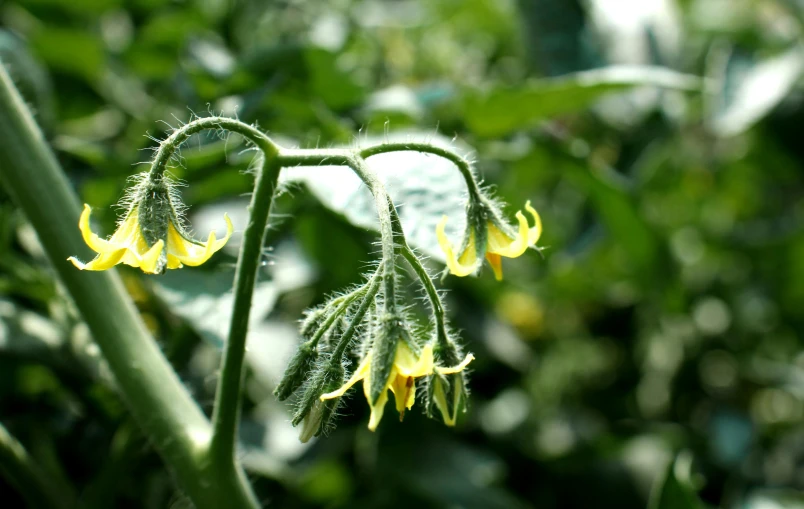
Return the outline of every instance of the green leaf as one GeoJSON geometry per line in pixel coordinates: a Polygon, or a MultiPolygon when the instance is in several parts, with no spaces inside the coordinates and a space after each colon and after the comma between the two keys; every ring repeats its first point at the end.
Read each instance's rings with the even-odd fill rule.
{"type": "Polygon", "coordinates": [[[31,44],[37,54],[41,58],[52,68],[67,74],[74,75],[93,83],[100,77],[106,64],[106,57],[103,43],[99,37],[86,31],[64,28],[48,27],[36,32],[32,38],[31,44]],[[80,58],[75,57],[80,54],[80,58]]]}
{"type": "Polygon", "coordinates": [[[801,509],[804,505],[804,492],[787,489],[759,489],[750,493],[740,505],[741,509],[801,509]]]}
{"type": "MultiPolygon", "coordinates": [[[[152,288],[157,297],[170,307],[171,311],[185,320],[202,337],[218,348],[222,347],[228,335],[233,303],[232,291],[234,272],[230,270],[209,271],[187,267],[182,269],[168,271],[164,275],[152,278],[152,288]]],[[[299,253],[291,245],[281,245],[273,255],[277,262],[259,275],[261,280],[256,283],[250,317],[250,328],[256,332],[275,305],[280,295],[308,284],[311,280],[312,274],[308,266],[299,260],[299,253]]],[[[232,213],[233,221],[238,232],[243,230],[242,224],[248,218],[232,213]]],[[[215,207],[206,207],[205,215],[220,217],[215,207]]],[[[195,226],[201,231],[207,231],[203,220],[195,220],[195,226]]],[[[235,249],[238,239],[233,238],[226,249],[235,249]]]]}
{"type": "MultiPolygon", "coordinates": [[[[379,175],[397,207],[409,244],[436,260],[445,261],[435,234],[436,225],[445,214],[450,218],[446,229],[454,244],[459,242],[458,234],[463,230],[465,221],[466,184],[458,170],[452,163],[436,156],[414,152],[395,152],[374,156],[367,160],[370,167],[379,175]]],[[[284,168],[280,180],[285,183],[296,182],[303,183],[326,207],[345,216],[347,220],[356,226],[378,230],[377,212],[371,194],[356,175],[348,168],[333,166],[284,168]]],[[[445,137],[428,133],[412,132],[408,133],[396,133],[383,138],[369,137],[361,139],[361,146],[367,146],[387,141],[394,142],[415,140],[420,141],[425,140],[436,145],[448,147],[465,155],[470,152],[467,148],[445,137]]]]}
{"type": "MultiPolygon", "coordinates": [[[[231,318],[233,299],[232,291],[233,273],[228,271],[224,272],[209,272],[185,268],[168,272],[154,281],[153,288],[157,296],[170,307],[171,311],[183,319],[202,337],[217,347],[222,347],[227,337],[231,318]]],[[[254,325],[262,321],[273,308],[279,295],[278,288],[270,282],[261,282],[256,284],[250,320],[254,325]]]]}
{"type": "Polygon", "coordinates": [[[773,58],[761,60],[743,54],[732,53],[725,59],[719,82],[719,89],[710,112],[710,123],[713,130],[723,136],[732,136],[745,131],[765,116],[787,97],[804,72],[804,48],[797,46],[773,58]]]}
{"type": "Polygon", "coordinates": [[[479,136],[493,137],[506,135],[518,129],[528,127],[541,120],[552,117],[584,110],[604,95],[643,86],[649,86],[693,92],[702,90],[703,80],[696,76],[680,73],[666,68],[646,66],[614,66],[575,73],[553,78],[537,79],[519,87],[497,88],[487,93],[470,94],[465,101],[465,119],[470,129],[479,136]]]}
{"type": "Polygon", "coordinates": [[[651,494],[648,509],[703,509],[703,505],[698,498],[689,481],[688,465],[685,465],[684,456],[679,456],[675,461],[671,462],[666,471],[664,477],[655,484],[651,494]]]}
{"type": "Polygon", "coordinates": [[[338,55],[320,48],[309,48],[304,54],[306,64],[309,75],[309,83],[312,95],[319,98],[331,109],[338,110],[353,106],[361,102],[366,90],[354,80],[354,73],[343,68],[338,61],[338,55]]]}
{"type": "Polygon", "coordinates": [[[594,172],[579,162],[571,161],[565,166],[567,179],[583,190],[588,195],[610,235],[619,243],[628,254],[636,270],[647,274],[659,255],[660,247],[655,234],[645,222],[639,212],[634,194],[628,187],[617,180],[613,169],[608,172],[594,172]]]}

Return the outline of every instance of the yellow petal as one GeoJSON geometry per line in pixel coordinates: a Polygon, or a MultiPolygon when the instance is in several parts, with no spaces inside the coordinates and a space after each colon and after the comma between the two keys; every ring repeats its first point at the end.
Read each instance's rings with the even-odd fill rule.
{"type": "Polygon", "coordinates": [[[445,233],[445,227],[448,221],[448,217],[444,216],[437,226],[436,231],[439,244],[446,256],[447,265],[451,273],[462,278],[476,272],[478,266],[477,259],[474,236],[474,232],[470,232],[470,237],[466,248],[459,258],[456,258],[452,245],[445,233]]]}
{"type": "Polygon", "coordinates": [[[495,224],[490,222],[488,226],[488,239],[487,252],[510,258],[515,258],[522,255],[526,251],[529,246],[528,242],[529,238],[529,228],[527,220],[520,210],[516,215],[519,226],[517,236],[513,239],[501,231],[495,224]]]}
{"type": "Polygon", "coordinates": [[[371,361],[371,354],[369,353],[355,371],[350,379],[341,387],[337,390],[320,396],[320,400],[332,399],[343,396],[354,384],[361,380],[366,379],[365,385],[369,384],[367,378],[370,371],[371,361]]]}
{"type": "Polygon", "coordinates": [[[229,218],[227,214],[224,217],[227,224],[227,232],[224,238],[220,240],[216,240],[216,236],[214,231],[210,232],[207,243],[197,244],[189,241],[181,235],[172,223],[168,226],[168,254],[177,260],[179,263],[190,266],[197,266],[202,264],[208,260],[212,255],[223,247],[228,241],[233,231],[233,226],[229,218]]]}
{"type": "Polygon", "coordinates": [[[159,259],[164,247],[164,241],[160,239],[157,243],[152,246],[142,257],[140,264],[140,267],[143,272],[151,274],[155,273],[159,259]]]}
{"type": "Polygon", "coordinates": [[[384,408],[388,400],[387,392],[391,385],[391,381],[396,379],[397,375],[396,371],[392,368],[388,381],[376,401],[372,405],[371,398],[371,384],[370,369],[367,370],[365,377],[363,381],[364,394],[369,404],[371,413],[368,428],[371,431],[375,431],[383,416],[384,412],[384,408]]]}
{"type": "Polygon", "coordinates": [[[415,396],[416,392],[415,385],[415,379],[410,376],[405,376],[397,375],[390,387],[395,397],[396,408],[400,415],[400,422],[404,416],[405,410],[411,408],[415,402],[415,396]]]}
{"type": "Polygon", "coordinates": [[[541,235],[542,231],[542,222],[539,215],[535,209],[531,206],[531,202],[527,201],[525,206],[526,210],[530,213],[534,220],[535,225],[529,229],[528,238],[528,244],[532,246],[536,244],[541,235]]]}
{"type": "Polygon", "coordinates": [[[125,249],[119,249],[110,253],[103,254],[99,254],[96,258],[85,264],[73,257],[68,258],[78,269],[82,270],[99,271],[111,268],[120,262],[126,251],[125,249]]]}
{"type": "Polygon", "coordinates": [[[97,253],[111,253],[121,248],[122,246],[116,245],[109,241],[100,238],[91,230],[90,221],[91,207],[85,203],[83,210],[79,220],[79,228],[82,234],[83,239],[88,246],[97,253]]]}
{"type": "MultiPolygon", "coordinates": [[[[384,391],[377,400],[374,405],[371,405],[371,412],[368,427],[369,431],[375,431],[379,424],[384,414],[384,408],[388,400],[387,391],[384,391]]],[[[369,386],[367,382],[364,382],[365,387],[369,386]]],[[[369,399],[368,394],[366,399],[369,399]]]]}
{"type": "Polygon", "coordinates": [[[431,344],[426,345],[418,357],[414,354],[404,341],[400,341],[395,355],[394,366],[396,370],[400,375],[408,377],[420,377],[432,374],[434,366],[433,349],[431,344]]]}
{"type": "Polygon", "coordinates": [[[456,366],[452,367],[436,367],[435,371],[443,375],[458,373],[458,372],[463,371],[474,358],[472,353],[466,355],[466,356],[462,362],[456,366]]]}
{"type": "Polygon", "coordinates": [[[183,267],[183,265],[180,260],[173,255],[168,253],[167,258],[167,268],[170,269],[179,269],[183,267]]]}
{"type": "Polygon", "coordinates": [[[500,255],[495,253],[487,252],[485,257],[491,266],[494,273],[497,281],[503,281],[502,261],[500,255]]]}

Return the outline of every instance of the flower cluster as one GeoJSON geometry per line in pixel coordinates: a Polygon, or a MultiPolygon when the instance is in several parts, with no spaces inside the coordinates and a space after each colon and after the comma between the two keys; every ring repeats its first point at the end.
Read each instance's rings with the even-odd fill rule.
{"type": "MultiPolygon", "coordinates": [[[[368,428],[374,432],[381,421],[391,393],[401,420],[417,401],[417,391],[424,400],[425,413],[431,417],[437,408],[447,426],[455,425],[459,413],[465,410],[468,397],[466,371],[475,356],[462,353],[459,343],[445,324],[443,302],[424,266],[407,244],[395,208],[376,177],[355,158],[346,159],[371,188],[376,200],[382,231],[383,257],[374,273],[361,285],[310,311],[301,326],[302,341],[275,390],[279,401],[295,397],[296,409],[292,421],[294,426],[303,423],[301,437],[303,442],[330,429],[342,399],[354,385],[362,381],[364,394],[370,409],[368,428]],[[413,325],[395,291],[400,272],[398,262],[403,258],[412,266],[428,296],[432,313],[430,323],[425,326],[413,325]]],[[[120,263],[140,268],[144,273],[159,274],[166,270],[202,264],[225,245],[232,233],[232,224],[226,215],[227,233],[220,241],[212,231],[206,242],[196,241],[188,232],[182,219],[184,208],[175,190],[176,183],[163,173],[150,172],[137,179],[126,199],[126,213],[114,234],[108,239],[102,239],[90,229],[90,207],[86,204],[78,225],[85,241],[98,255],[85,264],[71,256],[70,261],[80,270],[106,270],[120,263]]],[[[481,192],[467,165],[464,172],[470,188],[466,226],[460,246],[457,250],[446,236],[447,216],[443,218],[436,228],[437,239],[446,257],[447,271],[461,277],[477,273],[485,259],[489,262],[497,279],[502,279],[502,258],[516,258],[535,246],[542,233],[541,218],[528,201],[524,207],[533,223],[520,210],[516,215],[517,223],[514,227],[504,219],[499,206],[481,192]]]]}
{"type": "Polygon", "coordinates": [[[228,216],[224,216],[227,226],[227,232],[223,239],[218,240],[214,231],[210,233],[206,243],[194,240],[185,227],[182,218],[184,208],[175,190],[175,184],[166,176],[152,178],[146,174],[130,190],[126,201],[127,211],[114,234],[107,240],[101,238],[90,229],[91,206],[85,205],[79,221],[79,228],[86,243],[98,255],[92,260],[84,264],[73,256],[68,259],[79,269],[97,271],[106,270],[120,263],[139,268],[145,273],[160,274],[166,269],[177,269],[185,266],[197,266],[204,263],[227,243],[233,231],[233,226],[228,216]]]}

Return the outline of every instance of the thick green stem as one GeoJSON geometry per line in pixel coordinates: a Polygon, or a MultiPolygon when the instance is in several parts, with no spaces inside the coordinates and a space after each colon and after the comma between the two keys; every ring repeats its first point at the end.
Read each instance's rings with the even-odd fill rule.
{"type": "Polygon", "coordinates": [[[203,455],[211,438],[209,422],[184,387],[143,324],[116,271],[80,272],[67,261],[68,256],[88,253],[77,227],[80,210],[79,202],[28,110],[5,70],[0,67],[0,178],[8,191],[25,213],[38,235],[41,243],[61,281],[72,297],[115,377],[120,393],[140,426],[173,472],[180,486],[200,509],[225,507],[244,508],[257,506],[247,484],[240,483],[237,476],[225,475],[213,477],[203,470],[203,455]]]}
{"type": "Polygon", "coordinates": [[[213,416],[213,435],[210,451],[210,456],[213,462],[235,464],[235,448],[240,410],[240,392],[243,376],[243,367],[252,297],[261,262],[264,239],[276,187],[281,167],[278,160],[270,152],[264,161],[263,166],[257,177],[255,189],[251,199],[249,222],[245,229],[235,276],[233,309],[228,340],[224,351],[213,416]]]}
{"type": "Polygon", "coordinates": [[[17,488],[30,507],[34,509],[68,509],[76,507],[75,495],[66,489],[61,489],[55,479],[49,477],[45,471],[31,458],[27,450],[0,424],[0,470],[11,484],[17,488]]]}

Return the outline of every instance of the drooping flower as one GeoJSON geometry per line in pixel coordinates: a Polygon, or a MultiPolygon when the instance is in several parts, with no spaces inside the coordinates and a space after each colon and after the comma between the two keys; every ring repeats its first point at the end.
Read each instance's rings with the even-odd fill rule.
{"type": "Polygon", "coordinates": [[[178,269],[184,265],[197,266],[205,262],[226,244],[234,230],[228,215],[224,216],[227,226],[227,233],[223,239],[217,240],[214,230],[210,233],[207,242],[195,241],[186,231],[179,217],[180,204],[174,203],[177,199],[164,178],[156,182],[143,181],[132,192],[131,204],[125,217],[111,238],[107,240],[101,238],[90,229],[91,206],[85,204],[79,222],[79,228],[86,243],[98,255],[86,264],[73,257],[68,258],[79,270],[106,270],[120,263],[139,268],[145,273],[156,274],[164,272],[165,268],[178,269]]]}
{"type": "Polygon", "coordinates": [[[342,397],[353,385],[362,380],[364,388],[364,392],[371,409],[371,414],[368,427],[371,431],[375,430],[381,421],[388,398],[387,390],[391,390],[395,398],[396,408],[402,419],[406,410],[411,409],[415,401],[416,390],[415,385],[415,379],[427,376],[436,373],[444,375],[457,373],[465,369],[470,362],[475,358],[469,353],[461,363],[453,367],[444,367],[436,366],[434,360],[433,347],[430,343],[424,347],[418,357],[404,341],[400,341],[397,346],[391,372],[379,397],[373,404],[370,397],[372,352],[368,353],[349,380],[338,390],[322,395],[319,399],[324,400],[342,397]]]}
{"type": "Polygon", "coordinates": [[[474,221],[469,218],[465,240],[461,251],[458,256],[444,231],[449,218],[445,215],[437,226],[436,232],[439,243],[446,256],[447,265],[450,273],[462,277],[475,273],[481,267],[483,255],[491,266],[498,281],[503,278],[502,265],[502,257],[513,258],[519,257],[537,242],[542,232],[541,218],[528,200],[524,208],[533,217],[534,225],[530,226],[524,214],[519,210],[516,215],[518,224],[516,229],[498,219],[493,210],[484,215],[491,218],[484,221],[474,221]],[[484,245],[478,245],[477,238],[485,239],[484,245]]]}

